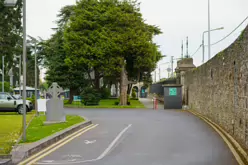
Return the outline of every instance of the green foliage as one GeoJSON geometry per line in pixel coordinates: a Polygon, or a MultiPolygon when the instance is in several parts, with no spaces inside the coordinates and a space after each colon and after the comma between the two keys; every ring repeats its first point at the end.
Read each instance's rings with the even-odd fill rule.
{"type": "Polygon", "coordinates": [[[99,105],[100,99],[101,99],[101,95],[99,94],[97,90],[91,87],[86,87],[88,88],[85,88],[83,92],[81,94],[82,99],[82,103],[85,105],[99,105]]]}
{"type": "MultiPolygon", "coordinates": [[[[4,91],[7,92],[13,92],[13,90],[10,86],[10,83],[8,82],[4,82],[4,91]]],[[[0,91],[2,91],[2,82],[0,82],[0,91]]]]}
{"type": "MultiPolygon", "coordinates": [[[[4,1],[0,0],[0,54],[5,56],[5,68],[6,72],[5,74],[7,75],[8,70],[12,67],[14,63],[13,59],[15,54],[18,55],[22,53],[22,25],[21,21],[22,15],[22,0],[18,0],[17,3],[16,7],[8,7],[4,6],[4,1]]],[[[2,65],[2,60],[1,62],[1,67],[2,65]]]]}
{"type": "Polygon", "coordinates": [[[33,96],[31,98],[27,98],[27,100],[31,101],[34,106],[35,104],[35,95],[31,95],[33,96]]]}
{"type": "Polygon", "coordinates": [[[106,99],[110,98],[111,94],[111,92],[109,88],[102,88],[100,89],[101,99],[106,99]]]}
{"type": "Polygon", "coordinates": [[[77,66],[72,68],[68,67],[68,66],[65,62],[67,54],[64,49],[63,44],[64,46],[64,36],[63,38],[64,27],[67,23],[70,12],[69,12],[74,7],[70,6],[65,6],[67,7],[62,8],[59,14],[60,20],[59,18],[58,24],[59,28],[53,36],[48,40],[40,43],[41,47],[40,54],[43,55],[44,61],[44,65],[47,69],[46,76],[45,78],[48,85],[50,85],[54,82],[58,82],[59,85],[63,88],[67,88],[71,90],[72,91],[82,91],[84,87],[89,85],[89,81],[87,79],[87,73],[83,70],[86,69],[82,66],[77,66]]]}
{"type": "Polygon", "coordinates": [[[88,68],[88,73],[93,68],[97,74],[96,79],[100,77],[111,76],[119,77],[120,75],[121,67],[126,59],[126,68],[130,80],[138,79],[137,74],[145,72],[151,72],[156,66],[157,61],[161,58],[161,54],[158,50],[158,46],[152,40],[154,36],[161,33],[160,28],[146,24],[139,9],[139,4],[135,1],[123,0],[125,1],[111,0],[100,0],[102,1],[94,0],[89,1],[87,0],[81,0],[74,9],[74,13],[70,18],[70,23],[65,28],[64,36],[65,40],[64,47],[68,55],[66,61],[67,64],[72,68],[78,66],[83,66],[88,68]]]}
{"type": "Polygon", "coordinates": [[[41,92],[46,91],[47,91],[49,87],[47,83],[48,82],[41,82],[39,86],[40,91],[43,91],[41,92]]]}
{"type": "Polygon", "coordinates": [[[136,97],[136,92],[134,88],[133,87],[132,92],[131,96],[132,94],[132,99],[136,99],[137,95],[136,97]]]}

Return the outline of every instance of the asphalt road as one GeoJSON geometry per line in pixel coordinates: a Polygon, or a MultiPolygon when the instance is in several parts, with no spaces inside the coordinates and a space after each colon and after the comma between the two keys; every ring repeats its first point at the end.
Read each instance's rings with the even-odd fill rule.
{"type": "Polygon", "coordinates": [[[58,164],[75,165],[73,164],[92,165],[237,165],[235,159],[224,142],[215,131],[201,120],[187,112],[179,111],[172,111],[144,109],[144,110],[121,109],[117,110],[111,109],[92,109],[88,110],[76,109],[66,109],[67,114],[75,114],[84,116],[92,120],[96,124],[100,125],[73,140],[49,155],[38,161],[37,164],[44,164],[49,165],[58,164]]]}

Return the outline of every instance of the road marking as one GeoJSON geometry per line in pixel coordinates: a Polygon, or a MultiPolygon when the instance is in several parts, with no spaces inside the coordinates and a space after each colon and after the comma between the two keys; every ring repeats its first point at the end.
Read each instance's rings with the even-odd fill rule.
{"type": "Polygon", "coordinates": [[[227,145],[231,151],[239,165],[245,165],[245,163],[244,163],[239,155],[235,149],[229,141],[219,129],[218,131],[218,128],[206,119],[201,115],[191,111],[189,111],[189,112],[202,119],[203,120],[213,128],[221,137],[227,145]]]}
{"type": "Polygon", "coordinates": [[[126,128],[124,128],[112,142],[108,147],[97,159],[98,160],[100,160],[105,157],[114,146],[123,135],[132,125],[133,124],[129,124],[126,128]]]}
{"type": "MultiPolygon", "coordinates": [[[[81,163],[80,164],[84,163],[93,162],[103,159],[113,148],[120,139],[124,134],[132,125],[133,124],[130,124],[120,132],[117,136],[104,151],[98,158],[89,160],[80,161],[70,162],[70,164],[77,164],[81,163]]],[[[51,163],[39,162],[35,164],[48,164],[52,165],[61,164],[68,164],[68,160],[67,162],[55,162],[51,163]]]]}
{"type": "Polygon", "coordinates": [[[88,145],[89,144],[93,144],[97,141],[95,140],[91,141],[87,140],[85,140],[84,143],[88,145]]]}
{"type": "MultiPolygon", "coordinates": [[[[229,134],[218,125],[217,124],[213,122],[209,119],[205,117],[206,121],[207,120],[222,131],[230,140],[231,141],[233,142],[235,147],[237,147],[238,150],[243,156],[246,160],[248,163],[248,156],[246,152],[245,151],[237,141],[229,134]]],[[[202,115],[196,112],[193,112],[200,116],[202,116],[202,115]]]]}
{"type": "Polygon", "coordinates": [[[39,155],[46,152],[47,151],[57,145],[65,140],[70,138],[71,137],[84,130],[93,126],[93,124],[90,125],[81,129],[66,137],[57,142],[41,151],[37,153],[23,161],[18,164],[19,165],[23,165],[28,162],[30,161],[39,155]]]}
{"type": "Polygon", "coordinates": [[[41,159],[49,154],[53,152],[64,145],[77,137],[90,130],[98,126],[98,124],[94,125],[95,124],[92,124],[88,126],[84,128],[83,128],[76,132],[71,135],[67,136],[66,138],[62,139],[59,141],[50,146],[38,153],[25,160],[24,161],[19,163],[18,165],[29,165],[33,164],[37,161],[41,159]]]}

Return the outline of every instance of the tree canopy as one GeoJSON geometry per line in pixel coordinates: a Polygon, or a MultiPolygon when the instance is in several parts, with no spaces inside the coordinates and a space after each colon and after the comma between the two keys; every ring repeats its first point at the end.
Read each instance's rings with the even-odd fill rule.
{"type": "Polygon", "coordinates": [[[65,49],[67,52],[67,57],[66,62],[71,67],[80,65],[86,67],[90,73],[92,68],[95,72],[96,88],[99,88],[98,81],[102,76],[118,75],[125,60],[127,64],[126,68],[129,78],[137,80],[137,76],[142,72],[150,72],[155,68],[157,61],[161,58],[161,54],[158,50],[158,46],[152,42],[153,36],[162,33],[158,27],[146,24],[140,12],[139,5],[136,1],[132,1],[126,0],[122,1],[116,0],[100,0],[102,1],[94,0],[89,1],[87,0],[83,0],[78,2],[71,17],[69,22],[66,26],[64,35],[65,39],[65,49]]]}
{"type": "Polygon", "coordinates": [[[82,91],[84,87],[90,86],[100,90],[100,78],[105,83],[116,82],[120,82],[122,78],[121,74],[124,68],[130,81],[140,81],[141,77],[144,76],[143,80],[149,82],[151,73],[155,68],[157,63],[161,58],[161,54],[159,50],[159,46],[153,42],[153,37],[161,33],[160,29],[156,26],[147,24],[141,15],[139,3],[137,1],[129,0],[81,0],[74,6],[67,6],[61,9],[60,13],[58,14],[59,18],[57,22],[58,28],[53,36],[49,40],[42,42],[42,50],[41,52],[44,56],[45,60],[44,64],[48,70],[46,74],[46,78],[49,83],[56,81],[64,88],[69,88],[75,91],[82,91]]]}

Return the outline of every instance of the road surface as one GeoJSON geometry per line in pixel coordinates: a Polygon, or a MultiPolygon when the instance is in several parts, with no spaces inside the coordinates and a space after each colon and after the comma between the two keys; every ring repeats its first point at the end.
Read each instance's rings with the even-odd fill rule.
{"type": "Polygon", "coordinates": [[[51,153],[37,161],[36,164],[42,164],[51,165],[58,164],[73,165],[77,164],[88,165],[238,165],[234,157],[224,142],[215,131],[201,120],[187,112],[183,111],[172,111],[144,109],[143,110],[121,109],[92,109],[88,110],[78,109],[66,109],[67,114],[75,114],[85,116],[93,121],[94,123],[99,125],[78,137],[51,153]]]}

